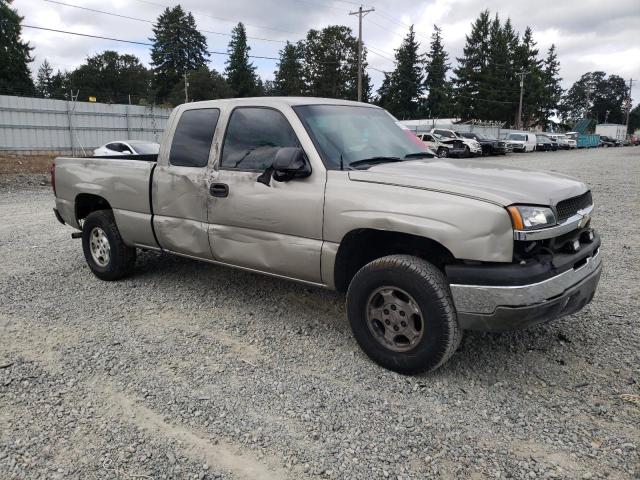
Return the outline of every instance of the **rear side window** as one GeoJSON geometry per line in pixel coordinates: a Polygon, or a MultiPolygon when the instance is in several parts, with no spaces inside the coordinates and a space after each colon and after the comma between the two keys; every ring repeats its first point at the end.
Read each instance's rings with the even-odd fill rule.
{"type": "Polygon", "coordinates": [[[169,157],[169,163],[174,166],[203,167],[207,165],[213,137],[219,116],[219,109],[193,109],[184,111],[180,118],[174,134],[169,157]]]}
{"type": "Polygon", "coordinates": [[[280,147],[300,147],[299,142],[287,119],[279,111],[268,108],[243,107],[234,109],[231,115],[227,129],[221,161],[221,168],[241,170],[264,170],[272,165],[277,151],[280,147]]]}

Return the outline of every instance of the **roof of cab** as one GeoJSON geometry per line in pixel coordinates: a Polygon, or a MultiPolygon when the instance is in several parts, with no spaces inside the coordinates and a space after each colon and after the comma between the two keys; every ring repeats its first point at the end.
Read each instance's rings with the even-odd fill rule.
{"type": "Polygon", "coordinates": [[[289,106],[304,105],[345,105],[381,108],[374,105],[361,102],[346,100],[329,98],[309,97],[274,97],[266,96],[264,97],[230,98],[195,102],[180,105],[180,107],[190,108],[194,108],[207,106],[211,107],[231,104],[247,106],[255,105],[262,106],[281,106],[285,105],[289,106]]]}

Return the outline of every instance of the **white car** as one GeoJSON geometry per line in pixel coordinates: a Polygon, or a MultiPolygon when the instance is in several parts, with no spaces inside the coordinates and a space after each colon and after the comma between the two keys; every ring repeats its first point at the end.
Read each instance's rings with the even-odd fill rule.
{"type": "Polygon", "coordinates": [[[557,142],[559,150],[560,149],[568,149],[572,148],[566,135],[562,134],[552,133],[554,134],[547,134],[548,137],[553,141],[557,142]]]}
{"type": "Polygon", "coordinates": [[[94,156],[107,156],[130,155],[158,155],[160,145],[154,142],[139,140],[123,140],[110,142],[94,150],[94,156]]]}
{"type": "Polygon", "coordinates": [[[478,155],[482,155],[482,147],[478,140],[461,137],[457,135],[455,131],[446,129],[432,129],[430,133],[436,134],[440,136],[442,141],[446,143],[453,143],[454,140],[459,140],[464,144],[465,152],[463,156],[478,155]]]}
{"type": "Polygon", "coordinates": [[[506,136],[506,140],[513,146],[513,152],[533,152],[536,148],[537,142],[537,138],[535,134],[526,132],[511,132],[506,136]]]}
{"type": "Polygon", "coordinates": [[[436,134],[426,133],[418,133],[417,136],[421,141],[427,145],[427,147],[436,153],[438,157],[445,158],[450,156],[450,150],[453,148],[452,145],[442,142],[440,137],[436,134]]]}

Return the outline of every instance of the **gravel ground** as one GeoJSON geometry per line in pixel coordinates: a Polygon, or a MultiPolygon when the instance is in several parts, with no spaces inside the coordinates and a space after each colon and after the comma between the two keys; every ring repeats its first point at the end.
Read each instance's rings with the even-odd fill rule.
{"type": "Polygon", "coordinates": [[[110,284],[96,280],[84,263],[80,241],[70,239],[71,230],[58,224],[52,214],[53,197],[40,176],[0,176],[0,478],[132,479],[137,478],[251,479],[506,478],[640,478],[640,390],[640,266],[637,211],[640,204],[640,148],[509,155],[499,163],[544,168],[576,176],[592,185],[596,206],[593,222],[602,235],[605,270],[594,302],[575,315],[527,331],[504,334],[467,333],[458,353],[436,373],[408,378],[376,367],[359,350],[346,323],[343,295],[175,257],[146,253],[139,256],[135,277],[110,284]]]}

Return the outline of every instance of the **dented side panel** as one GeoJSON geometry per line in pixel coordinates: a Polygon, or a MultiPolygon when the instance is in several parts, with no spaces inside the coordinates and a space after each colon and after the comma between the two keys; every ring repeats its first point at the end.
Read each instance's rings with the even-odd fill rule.
{"type": "Polygon", "coordinates": [[[154,226],[158,241],[163,249],[207,259],[212,258],[207,231],[207,203],[208,199],[207,174],[207,168],[184,167],[169,165],[159,166],[155,169],[152,196],[154,215],[154,226]]]}
{"type": "MultiPolygon", "coordinates": [[[[303,126],[291,108],[277,108],[289,122],[307,156],[312,168],[311,176],[284,182],[272,181],[270,187],[256,181],[260,173],[251,171],[226,170],[217,167],[224,140],[223,136],[233,105],[221,110],[213,152],[214,163],[210,173],[210,183],[223,183],[229,186],[229,195],[224,198],[209,197],[210,242],[214,259],[226,263],[278,274],[315,283],[324,283],[321,273],[322,229],[326,170],[303,126]]],[[[262,99],[255,99],[255,105],[260,105],[262,99]]]]}
{"type": "MultiPolygon", "coordinates": [[[[56,203],[65,222],[74,227],[79,228],[74,208],[79,194],[91,194],[105,199],[114,211],[129,212],[129,219],[122,225],[118,225],[123,240],[129,245],[136,244],[135,238],[153,239],[151,224],[151,212],[149,200],[149,184],[151,171],[154,164],[150,162],[127,160],[91,158],[72,158],[60,157],[55,160],[56,168],[56,203]]],[[[153,241],[149,246],[156,246],[153,241]]]]}
{"type": "Polygon", "coordinates": [[[352,181],[348,177],[348,172],[330,171],[328,175],[325,210],[324,241],[339,243],[346,234],[354,229],[367,228],[412,234],[435,240],[450,250],[456,258],[461,259],[494,262],[511,262],[513,253],[513,231],[509,217],[503,208],[495,204],[457,195],[391,185],[352,181]]]}

